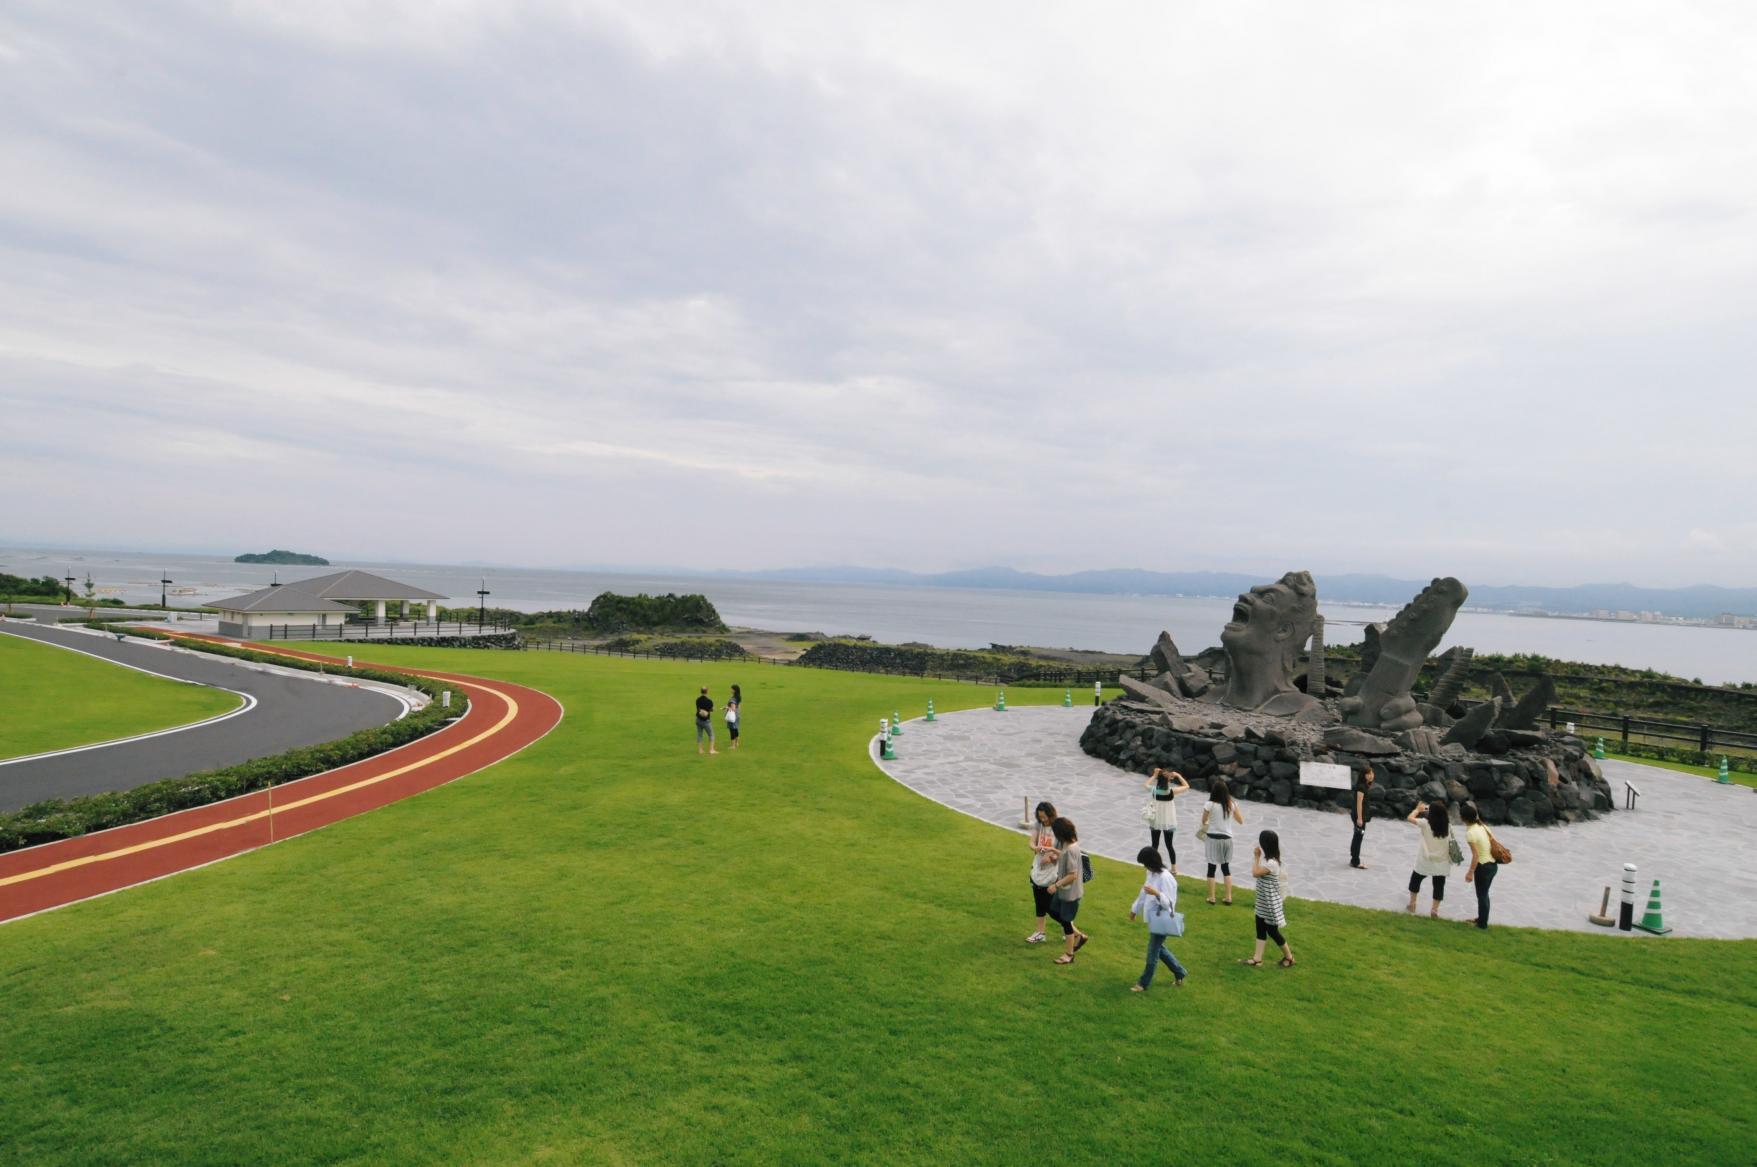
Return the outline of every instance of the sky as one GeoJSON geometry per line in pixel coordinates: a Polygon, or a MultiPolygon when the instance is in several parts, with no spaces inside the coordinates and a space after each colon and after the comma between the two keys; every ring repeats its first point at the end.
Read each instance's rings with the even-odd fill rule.
{"type": "Polygon", "coordinates": [[[1757,573],[1757,393],[1757,59],[1757,7],[1736,3],[1211,4],[705,3],[120,3],[11,0],[0,22],[0,544],[224,551],[285,547],[337,558],[708,569],[824,565],[1357,571],[1506,583],[1749,584],[1757,573]]]}

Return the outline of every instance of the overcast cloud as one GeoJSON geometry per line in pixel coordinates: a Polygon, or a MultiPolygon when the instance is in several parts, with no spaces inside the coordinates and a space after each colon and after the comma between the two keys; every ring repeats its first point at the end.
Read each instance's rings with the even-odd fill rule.
{"type": "Polygon", "coordinates": [[[1757,370],[1757,10],[1746,4],[910,4],[270,4],[15,3],[0,24],[0,543],[241,550],[283,546],[339,557],[710,568],[854,562],[931,569],[997,564],[1052,571],[1102,567],[1354,570],[1526,583],[1748,584],[1756,572],[1757,370]]]}

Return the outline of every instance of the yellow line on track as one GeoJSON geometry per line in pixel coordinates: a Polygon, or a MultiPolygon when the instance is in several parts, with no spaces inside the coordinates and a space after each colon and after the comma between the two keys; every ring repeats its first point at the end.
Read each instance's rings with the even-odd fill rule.
{"type": "Polygon", "coordinates": [[[271,814],[277,815],[377,784],[429,765],[473,746],[502,731],[517,715],[519,706],[511,696],[488,686],[454,681],[450,683],[500,696],[507,704],[507,712],[495,725],[466,741],[450,747],[439,753],[408,764],[391,771],[267,810],[258,811],[234,819],[211,824],[174,835],[147,841],[97,854],[79,857],[41,868],[0,878],[0,888],[76,868],[123,857],[237,827],[267,817],[271,814]]]}

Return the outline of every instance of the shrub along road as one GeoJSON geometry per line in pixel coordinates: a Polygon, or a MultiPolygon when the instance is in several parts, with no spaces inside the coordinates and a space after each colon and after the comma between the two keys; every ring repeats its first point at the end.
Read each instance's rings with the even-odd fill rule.
{"type": "Polygon", "coordinates": [[[12,810],[42,800],[124,790],[152,781],[230,765],[340,738],[357,730],[390,722],[407,711],[403,702],[383,692],[245,668],[223,658],[167,650],[152,643],[13,622],[0,626],[0,633],[56,645],[164,675],[251,695],[257,705],[239,715],[158,737],[131,740],[87,750],[0,765],[0,810],[12,810]]]}

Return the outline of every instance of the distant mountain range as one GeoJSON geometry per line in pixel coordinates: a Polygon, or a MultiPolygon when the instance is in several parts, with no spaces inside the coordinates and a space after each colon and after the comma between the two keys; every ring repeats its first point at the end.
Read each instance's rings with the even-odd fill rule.
{"type": "MultiPolygon", "coordinates": [[[[1230,597],[1273,578],[1262,575],[1226,572],[1157,572],[1135,569],[1102,570],[1046,575],[998,567],[934,573],[848,566],[720,573],[739,578],[805,582],[1023,590],[1096,594],[1230,597]]],[[[1757,614],[1757,588],[1729,588],[1707,585],[1668,589],[1649,588],[1623,583],[1589,584],[1566,587],[1473,584],[1469,580],[1469,607],[1584,615],[1600,611],[1655,611],[1670,616],[1710,619],[1723,613],[1757,614]]],[[[1427,582],[1367,574],[1316,575],[1321,600],[1399,606],[1414,597],[1427,582]]]]}

